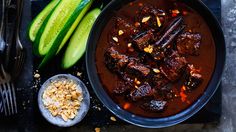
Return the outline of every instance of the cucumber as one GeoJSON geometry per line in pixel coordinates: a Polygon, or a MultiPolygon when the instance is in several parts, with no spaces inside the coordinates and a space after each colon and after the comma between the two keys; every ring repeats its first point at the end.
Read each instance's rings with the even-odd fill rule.
{"type": "Polygon", "coordinates": [[[62,62],[62,67],[63,69],[67,69],[71,67],[81,58],[84,53],[86,49],[86,46],[90,31],[95,21],[99,14],[100,14],[101,10],[96,8],[97,9],[94,9],[87,14],[79,24],[77,28],[72,36],[70,40],[67,48],[64,55],[62,62]]]}
{"type": "Polygon", "coordinates": [[[55,9],[45,26],[46,27],[42,27],[43,29],[43,31],[41,35],[37,36],[39,38],[37,41],[37,37],[34,45],[34,52],[40,56],[45,56],[49,51],[53,45],[55,43],[59,44],[63,41],[62,40],[58,41],[58,39],[64,38],[66,34],[69,30],[72,25],[80,13],[83,9],[91,0],[61,0],[61,1],[55,9]]]}
{"type": "Polygon", "coordinates": [[[39,66],[39,68],[43,67],[52,57],[54,57],[63,41],[66,42],[66,40],[68,40],[70,36],[73,32],[79,22],[82,18],[85,13],[90,7],[93,1],[94,0],[62,0],[56,8],[55,10],[51,16],[46,26],[38,44],[38,50],[40,55],[46,55],[43,60],[39,66]]]}
{"type": "Polygon", "coordinates": [[[50,15],[54,9],[58,4],[61,1],[59,0],[52,0],[40,13],[36,16],[32,22],[29,27],[28,33],[29,39],[33,42],[34,42],[37,35],[39,31],[39,30],[45,21],[50,15]]]}
{"type": "MultiPolygon", "coordinates": [[[[84,16],[91,6],[93,2],[93,0],[90,0],[90,1],[81,12],[79,16],[78,16],[76,20],[73,24],[70,29],[67,33],[59,47],[58,52],[57,50],[57,55],[59,52],[63,47],[66,43],[68,39],[69,39],[76,28],[81,20],[84,16]]],[[[86,3],[86,0],[85,1],[86,3]]]]}

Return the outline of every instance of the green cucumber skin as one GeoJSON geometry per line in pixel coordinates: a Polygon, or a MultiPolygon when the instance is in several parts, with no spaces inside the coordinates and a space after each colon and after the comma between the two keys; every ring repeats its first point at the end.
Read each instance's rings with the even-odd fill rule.
{"type": "Polygon", "coordinates": [[[50,18],[54,11],[61,1],[62,0],[60,0],[50,13],[44,21],[38,32],[33,45],[33,53],[37,56],[41,57],[44,56],[40,54],[39,51],[39,47],[40,39],[47,24],[50,18]]]}
{"type": "Polygon", "coordinates": [[[91,6],[93,2],[95,0],[92,0],[92,2],[88,3],[81,12],[73,24],[70,28],[69,31],[68,31],[60,45],[56,54],[60,54],[59,53],[66,43],[70,37],[73,33],[76,28],[82,19],[83,17],[87,12],[91,6]]]}
{"type": "Polygon", "coordinates": [[[60,1],[61,0],[52,0],[38,15],[34,18],[30,24],[29,28],[28,29],[28,38],[32,41],[30,42],[34,42],[36,38],[36,37],[37,36],[40,29],[44,23],[45,21],[48,17],[53,11],[60,1]],[[40,23],[36,21],[40,21],[38,20],[41,19],[39,20],[43,22],[40,24],[39,24],[39,28],[35,36],[30,35],[31,31],[31,29],[32,31],[36,23],[38,23],[40,23]],[[42,13],[44,14],[43,16],[47,15],[47,16],[46,18],[41,20],[42,19],[38,17],[41,17],[42,13]],[[33,37],[35,38],[32,38],[33,37]]]}
{"type": "Polygon", "coordinates": [[[81,4],[83,0],[61,0],[57,7],[55,9],[50,16],[48,21],[45,26],[42,30],[42,34],[40,36],[39,34],[39,39],[34,46],[37,48],[34,48],[36,55],[38,52],[39,56],[46,56],[57,37],[66,24],[70,18],[71,17],[73,17],[73,13],[81,4]]]}
{"type": "Polygon", "coordinates": [[[70,41],[64,55],[62,62],[62,67],[63,69],[67,69],[71,67],[76,64],[77,61],[81,58],[84,53],[86,49],[87,40],[89,36],[89,34],[96,19],[99,15],[101,11],[100,9],[96,8],[89,12],[83,19],[78,26],[70,40],[70,41]]]}
{"type": "Polygon", "coordinates": [[[68,21],[64,26],[57,37],[56,38],[51,47],[49,51],[43,59],[41,63],[38,68],[40,69],[44,67],[47,63],[50,60],[55,56],[61,43],[64,38],[66,34],[69,30],[71,26],[79,15],[80,13],[89,2],[94,2],[91,0],[83,0],[75,10],[72,15],[69,19],[68,21]]]}

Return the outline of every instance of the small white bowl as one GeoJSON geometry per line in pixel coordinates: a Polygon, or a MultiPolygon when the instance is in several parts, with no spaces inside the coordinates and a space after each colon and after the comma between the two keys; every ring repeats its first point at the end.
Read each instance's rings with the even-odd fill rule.
{"type": "MultiPolygon", "coordinates": [[[[50,78],[44,83],[39,91],[38,96],[38,105],[41,113],[46,120],[52,124],[53,124],[60,127],[69,127],[74,125],[80,122],[86,115],[89,109],[90,105],[90,96],[86,86],[85,85],[81,80],[76,77],[73,76],[69,74],[60,74],[55,76],[54,76],[50,78]],[[44,105],[43,102],[42,96],[44,91],[47,87],[47,86],[51,84],[51,82],[58,80],[60,80],[61,79],[65,79],[72,80],[81,88],[83,96],[83,100],[82,100],[80,109],[78,109],[78,112],[75,118],[71,120],[65,121],[59,116],[54,117],[44,105]]],[[[77,88],[79,88],[78,86],[77,88]]]]}

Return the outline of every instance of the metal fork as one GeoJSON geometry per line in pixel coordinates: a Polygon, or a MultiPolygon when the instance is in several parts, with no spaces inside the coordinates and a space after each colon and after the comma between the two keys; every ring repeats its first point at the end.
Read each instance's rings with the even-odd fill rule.
{"type": "Polygon", "coordinates": [[[2,101],[3,109],[5,116],[8,116],[12,115],[17,114],[17,105],[16,100],[15,87],[11,80],[11,78],[10,74],[8,74],[5,70],[3,66],[3,64],[1,64],[0,69],[1,76],[0,79],[0,92],[2,97],[2,101]]]}
{"type": "Polygon", "coordinates": [[[4,36],[5,26],[4,22],[5,18],[5,4],[4,0],[2,2],[2,11],[1,12],[2,14],[0,26],[0,54],[3,54],[6,44],[5,45],[4,36]]]}
{"type": "Polygon", "coordinates": [[[20,40],[20,36],[19,35],[20,31],[21,19],[23,7],[23,0],[17,0],[17,12],[16,29],[16,33],[15,38],[16,36],[15,44],[16,42],[16,53],[14,66],[12,71],[12,75],[13,79],[17,78],[20,74],[24,65],[26,55],[24,54],[26,54],[22,44],[20,40]]]}

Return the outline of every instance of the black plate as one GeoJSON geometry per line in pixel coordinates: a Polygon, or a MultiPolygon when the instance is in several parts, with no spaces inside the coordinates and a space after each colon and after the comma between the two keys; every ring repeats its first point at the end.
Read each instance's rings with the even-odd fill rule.
{"type": "Polygon", "coordinates": [[[109,4],[107,5],[97,20],[94,25],[88,41],[87,51],[86,56],[86,64],[88,76],[92,86],[95,92],[98,97],[102,102],[110,111],[123,120],[135,125],[143,127],[152,128],[160,128],[170,126],[177,124],[186,120],[192,116],[196,113],[208,102],[219,86],[225,62],[225,44],[223,32],[218,21],[209,9],[199,0],[182,0],[189,6],[194,9],[204,18],[210,29],[212,33],[215,42],[216,48],[216,60],[215,69],[212,77],[208,84],[207,88],[201,97],[187,109],[175,115],[167,117],[161,118],[147,118],[135,115],[124,110],[117,105],[108,95],[100,82],[99,77],[97,74],[95,58],[96,47],[101,33],[103,29],[106,25],[112,14],[110,13],[120,9],[124,5],[134,0],[129,0],[125,1],[121,0],[114,0],[109,4]]]}

